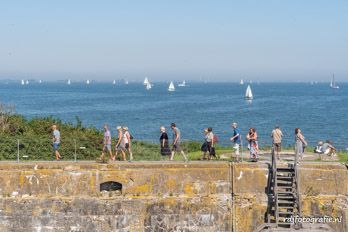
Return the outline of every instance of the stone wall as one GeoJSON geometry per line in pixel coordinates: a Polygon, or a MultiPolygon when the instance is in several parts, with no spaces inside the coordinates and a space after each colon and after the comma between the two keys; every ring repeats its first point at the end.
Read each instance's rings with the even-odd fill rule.
{"type": "MultiPolygon", "coordinates": [[[[0,231],[192,231],[251,231],[264,222],[267,205],[266,189],[268,177],[268,166],[264,164],[214,162],[166,163],[155,162],[100,164],[89,162],[54,162],[16,163],[1,162],[0,167],[0,231]],[[109,181],[114,181],[122,184],[122,192],[100,192],[100,184],[109,181]]],[[[347,231],[347,187],[347,169],[341,164],[306,164],[301,169],[301,187],[304,215],[326,215],[343,216],[344,223],[332,225],[337,231],[347,231]]]]}

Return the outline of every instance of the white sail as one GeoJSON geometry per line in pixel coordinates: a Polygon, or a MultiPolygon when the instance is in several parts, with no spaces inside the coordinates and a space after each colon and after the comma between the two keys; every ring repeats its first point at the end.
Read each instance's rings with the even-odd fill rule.
{"type": "Polygon", "coordinates": [[[71,84],[71,80],[69,79],[68,78],[67,84],[70,85],[71,84]]]}
{"type": "Polygon", "coordinates": [[[128,85],[129,84],[128,80],[125,80],[125,84],[128,85]]]}
{"type": "Polygon", "coordinates": [[[180,87],[185,87],[186,86],[186,82],[185,80],[181,83],[177,85],[180,87]]]}
{"type": "Polygon", "coordinates": [[[115,85],[116,85],[116,80],[113,80],[112,84],[115,85]]]}
{"type": "Polygon", "coordinates": [[[150,82],[148,82],[146,86],[146,89],[149,90],[153,87],[152,86],[150,82]]]}
{"type": "Polygon", "coordinates": [[[250,85],[248,85],[246,91],[245,95],[245,99],[250,100],[254,99],[253,98],[253,96],[250,85]]]}
{"type": "Polygon", "coordinates": [[[146,76],[143,83],[145,86],[149,83],[149,81],[147,77],[146,76]]]}
{"type": "Polygon", "coordinates": [[[27,85],[29,85],[29,81],[27,79],[25,83],[27,85]]]}
{"type": "Polygon", "coordinates": [[[23,80],[21,80],[21,85],[24,85],[25,83],[25,81],[23,80]]]}
{"type": "Polygon", "coordinates": [[[89,79],[88,81],[87,79],[86,84],[89,85],[90,83],[89,79]]]}
{"type": "Polygon", "coordinates": [[[39,84],[43,83],[42,82],[42,80],[39,80],[39,84]]]}
{"type": "Polygon", "coordinates": [[[242,78],[240,81],[240,85],[243,85],[244,84],[244,80],[242,78]]]}
{"type": "Polygon", "coordinates": [[[169,87],[168,86],[168,91],[175,91],[175,88],[173,83],[171,80],[169,87]]]}
{"type": "Polygon", "coordinates": [[[340,87],[336,85],[334,74],[333,75],[330,83],[330,87],[336,89],[338,89],[340,87]]]}

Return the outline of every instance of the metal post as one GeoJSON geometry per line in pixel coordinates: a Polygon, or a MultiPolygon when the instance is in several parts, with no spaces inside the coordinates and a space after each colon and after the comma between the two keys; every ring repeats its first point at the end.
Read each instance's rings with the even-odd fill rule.
{"type": "Polygon", "coordinates": [[[77,143],[75,138],[74,141],[75,150],[74,155],[74,161],[77,162],[77,143]]]}
{"type": "Polygon", "coordinates": [[[243,141],[241,136],[240,134],[241,146],[241,159],[243,163],[243,141]]]}
{"type": "Polygon", "coordinates": [[[20,140],[18,138],[17,140],[17,161],[19,164],[19,144],[20,140]]]}

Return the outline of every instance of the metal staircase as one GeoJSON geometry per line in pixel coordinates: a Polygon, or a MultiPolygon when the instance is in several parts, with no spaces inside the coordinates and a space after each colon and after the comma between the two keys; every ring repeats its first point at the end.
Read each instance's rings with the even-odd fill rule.
{"type": "Polygon", "coordinates": [[[290,220],[297,217],[301,217],[301,208],[300,191],[299,187],[300,185],[299,181],[297,160],[295,157],[294,163],[289,163],[285,166],[278,166],[277,161],[275,155],[274,149],[272,149],[272,164],[270,168],[270,175],[268,183],[268,196],[269,202],[267,212],[267,222],[259,227],[258,227],[256,231],[264,231],[273,227],[273,231],[277,231],[278,228],[280,231],[284,229],[299,229],[303,226],[299,223],[295,223],[295,220],[290,220]]]}
{"type": "Polygon", "coordinates": [[[303,224],[293,219],[298,217],[302,218],[301,209],[300,180],[299,175],[298,155],[295,153],[295,158],[293,163],[288,163],[281,166],[277,163],[274,150],[272,148],[272,161],[269,167],[269,174],[267,190],[268,196],[268,207],[266,217],[266,223],[263,224],[256,228],[255,232],[268,231],[280,232],[299,231],[334,231],[328,224],[303,224]]]}
{"type": "Polygon", "coordinates": [[[277,167],[275,175],[274,198],[274,213],[269,215],[270,217],[274,216],[276,227],[289,228],[293,227],[296,228],[301,228],[301,224],[296,224],[292,219],[296,217],[301,217],[301,208],[299,188],[299,177],[298,179],[296,164],[291,164],[286,167],[277,167]]]}

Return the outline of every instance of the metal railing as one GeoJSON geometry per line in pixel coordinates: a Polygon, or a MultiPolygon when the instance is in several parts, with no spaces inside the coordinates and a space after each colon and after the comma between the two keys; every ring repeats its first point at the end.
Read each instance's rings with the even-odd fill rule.
{"type": "MultiPolygon", "coordinates": [[[[297,210],[296,215],[293,216],[297,216],[300,218],[302,217],[302,213],[301,212],[302,208],[301,203],[300,183],[299,168],[298,162],[297,161],[298,159],[298,154],[295,154],[295,155],[297,158],[295,158],[294,167],[294,171],[295,175],[294,177],[296,189],[296,204],[297,210]]],[[[302,223],[297,220],[296,219],[295,228],[297,228],[298,229],[302,227],[302,223]]]]}
{"type": "MultiPolygon", "coordinates": [[[[38,160],[45,161],[45,160],[52,161],[55,159],[51,138],[44,137],[42,138],[24,138],[20,137],[16,138],[10,137],[2,137],[0,140],[0,160],[10,160],[18,162],[25,161],[34,161],[38,160]]],[[[63,160],[76,162],[80,160],[95,160],[101,155],[103,148],[102,138],[97,141],[90,139],[69,138],[63,137],[59,146],[59,150],[63,160]]],[[[151,141],[138,141],[134,140],[131,145],[131,149],[133,154],[134,160],[148,160],[150,161],[169,160],[170,155],[164,156],[161,155],[161,150],[160,143],[154,143],[151,141]]],[[[186,154],[193,152],[200,156],[200,148],[201,144],[198,142],[194,143],[191,141],[182,141],[181,148],[186,154]]],[[[116,148],[115,147],[116,143],[115,138],[112,142],[112,154],[115,155],[116,148]]],[[[174,160],[183,160],[181,153],[176,153],[174,160]]],[[[169,143],[170,150],[172,150],[172,145],[169,143]]],[[[129,153],[127,150],[127,160],[129,157],[129,153]]],[[[109,153],[105,155],[109,158],[109,153]]]]}
{"type": "Polygon", "coordinates": [[[275,217],[276,227],[278,227],[279,212],[278,211],[278,196],[277,191],[278,193],[277,186],[277,158],[276,158],[274,146],[272,146],[271,155],[272,153],[272,169],[273,187],[274,205],[275,209],[274,210],[275,214],[274,212],[275,217]]]}

